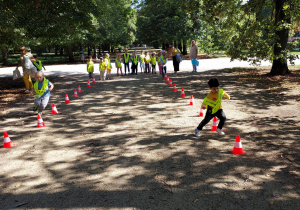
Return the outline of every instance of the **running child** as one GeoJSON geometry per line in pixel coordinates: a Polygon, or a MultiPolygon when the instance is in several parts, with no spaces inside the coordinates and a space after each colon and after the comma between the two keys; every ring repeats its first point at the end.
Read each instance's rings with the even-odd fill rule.
{"type": "Polygon", "coordinates": [[[93,77],[94,67],[94,63],[92,59],[92,56],[90,56],[88,61],[87,62],[87,71],[89,75],[89,80],[92,81],[93,77]]]}
{"type": "Polygon", "coordinates": [[[167,67],[166,65],[168,60],[167,58],[167,54],[165,50],[162,50],[162,55],[160,56],[160,60],[162,68],[162,75],[163,79],[164,77],[167,72],[167,67]]]}
{"type": "Polygon", "coordinates": [[[219,89],[219,83],[217,79],[215,78],[211,78],[208,82],[209,88],[211,91],[206,97],[201,105],[203,109],[207,108],[206,114],[205,117],[198,126],[195,130],[195,134],[196,136],[200,136],[200,132],[203,128],[212,118],[216,116],[220,121],[218,125],[217,130],[218,134],[222,135],[226,135],[225,134],[222,130],[226,120],[226,117],[221,105],[222,99],[224,95],[229,101],[230,97],[223,89],[219,89]]]}
{"type": "Polygon", "coordinates": [[[119,69],[122,77],[123,76],[122,69],[122,63],[120,62],[122,62],[120,54],[118,54],[116,59],[116,63],[115,63],[117,70],[117,76],[121,75],[119,73],[119,69]]]}
{"type": "Polygon", "coordinates": [[[36,98],[34,102],[35,106],[34,105],[33,111],[34,111],[38,110],[38,114],[42,114],[42,112],[46,107],[48,103],[50,96],[50,92],[54,87],[54,86],[49,80],[45,78],[43,72],[41,71],[39,71],[35,73],[35,77],[36,81],[34,84],[34,89],[36,93],[36,98]]]}

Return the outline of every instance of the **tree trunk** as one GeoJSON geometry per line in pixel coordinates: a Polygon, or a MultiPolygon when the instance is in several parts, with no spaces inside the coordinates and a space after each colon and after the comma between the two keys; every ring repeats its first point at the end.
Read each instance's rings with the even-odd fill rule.
{"type": "Polygon", "coordinates": [[[96,58],[97,54],[96,49],[97,51],[96,46],[95,44],[94,47],[94,52],[93,57],[96,58]]]}
{"type": "Polygon", "coordinates": [[[287,61],[286,56],[287,58],[286,52],[283,52],[286,50],[288,41],[289,30],[288,26],[283,25],[288,24],[292,23],[290,17],[287,17],[283,8],[284,4],[289,0],[275,0],[275,20],[276,28],[278,28],[275,33],[277,39],[275,44],[274,47],[274,54],[275,58],[273,62],[271,70],[270,75],[284,75],[290,73],[289,69],[288,68],[287,61]]]}
{"type": "Polygon", "coordinates": [[[180,51],[181,53],[182,51],[182,41],[180,39],[178,42],[178,48],[180,51]]]}
{"type": "Polygon", "coordinates": [[[58,48],[59,47],[55,46],[55,56],[59,55],[58,54],[58,48]]]}
{"type": "Polygon", "coordinates": [[[88,58],[91,54],[91,49],[89,44],[88,47],[88,58]]]}
{"type": "Polygon", "coordinates": [[[72,46],[69,44],[67,47],[69,59],[70,62],[74,62],[75,61],[74,56],[72,49],[72,46]]]}
{"type": "Polygon", "coordinates": [[[62,48],[60,48],[60,56],[63,56],[64,49],[62,48]]]}
{"type": "Polygon", "coordinates": [[[1,47],[2,57],[3,61],[3,65],[6,66],[8,65],[8,61],[7,50],[5,47],[1,47]]]}
{"type": "Polygon", "coordinates": [[[182,54],[185,55],[187,55],[187,41],[185,40],[183,40],[183,50],[182,54]]]}

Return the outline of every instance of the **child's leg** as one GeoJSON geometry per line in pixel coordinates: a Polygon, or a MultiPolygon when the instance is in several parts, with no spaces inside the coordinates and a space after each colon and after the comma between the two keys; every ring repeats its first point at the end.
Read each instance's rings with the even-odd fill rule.
{"type": "Polygon", "coordinates": [[[120,67],[121,76],[123,76],[122,69],[122,67],[120,67]]]}
{"type": "Polygon", "coordinates": [[[212,110],[209,106],[208,109],[207,109],[205,117],[198,126],[197,128],[198,130],[202,130],[203,128],[215,115],[211,114],[212,110]]]}
{"type": "Polygon", "coordinates": [[[119,76],[119,69],[121,68],[117,67],[117,76],[119,76]]]}
{"type": "Polygon", "coordinates": [[[222,128],[224,125],[226,121],[226,117],[224,111],[221,109],[217,111],[215,115],[218,116],[216,117],[220,119],[218,120],[220,120],[217,128],[222,129],[222,128]]]}
{"type": "Polygon", "coordinates": [[[43,96],[45,97],[41,97],[41,102],[39,107],[41,111],[45,109],[48,103],[50,96],[43,96]]]}
{"type": "Polygon", "coordinates": [[[158,65],[160,74],[162,74],[162,67],[159,63],[158,65]]]}
{"type": "Polygon", "coordinates": [[[41,103],[42,98],[41,100],[41,96],[39,97],[37,97],[34,102],[35,106],[39,107],[41,103]]]}

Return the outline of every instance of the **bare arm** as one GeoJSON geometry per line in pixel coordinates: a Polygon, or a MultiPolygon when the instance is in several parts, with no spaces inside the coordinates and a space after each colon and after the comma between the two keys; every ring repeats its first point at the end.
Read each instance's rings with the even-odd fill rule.
{"type": "Polygon", "coordinates": [[[53,90],[54,86],[55,85],[51,84],[48,90],[51,91],[53,90]]]}

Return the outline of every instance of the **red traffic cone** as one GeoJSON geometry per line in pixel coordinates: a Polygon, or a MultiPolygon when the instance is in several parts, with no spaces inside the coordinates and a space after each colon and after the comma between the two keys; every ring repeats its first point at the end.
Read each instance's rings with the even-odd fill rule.
{"type": "Polygon", "coordinates": [[[176,92],[177,90],[175,82],[173,85],[173,92],[176,92]]]}
{"type": "Polygon", "coordinates": [[[78,92],[81,93],[82,91],[80,85],[78,85],[78,92]]]}
{"type": "Polygon", "coordinates": [[[166,81],[167,77],[168,79],[167,74],[165,74],[164,78],[166,81]]]}
{"type": "Polygon", "coordinates": [[[56,107],[54,103],[52,103],[52,113],[50,114],[58,114],[57,108],[56,107]]]}
{"type": "Polygon", "coordinates": [[[169,87],[170,87],[174,86],[172,84],[172,80],[170,78],[169,83],[169,87]]]}
{"type": "Polygon", "coordinates": [[[45,127],[45,125],[40,114],[38,114],[38,120],[37,127],[45,127]]]}
{"type": "Polygon", "coordinates": [[[10,137],[8,136],[7,132],[4,132],[4,138],[3,147],[1,148],[10,148],[12,146],[11,143],[10,137]]]}
{"type": "Polygon", "coordinates": [[[203,117],[203,111],[202,106],[201,104],[200,110],[199,117],[203,117]]]}
{"type": "Polygon", "coordinates": [[[72,97],[79,97],[78,93],[77,92],[75,88],[74,91],[74,96],[72,97]]]}
{"type": "Polygon", "coordinates": [[[167,77],[166,83],[169,83],[169,77],[167,77]]]}
{"type": "Polygon", "coordinates": [[[193,105],[194,103],[194,98],[192,94],[190,100],[190,105],[193,105]]]}
{"type": "Polygon", "coordinates": [[[184,92],[184,88],[182,88],[181,95],[180,97],[185,97],[186,96],[184,92]]]}
{"type": "Polygon", "coordinates": [[[65,101],[66,105],[67,103],[71,103],[70,102],[69,98],[67,94],[65,94],[65,101]]]}
{"type": "Polygon", "coordinates": [[[231,150],[232,153],[236,155],[240,155],[245,154],[247,153],[243,152],[241,140],[240,142],[240,137],[241,136],[237,135],[234,146],[233,150],[231,150]]]}
{"type": "Polygon", "coordinates": [[[217,118],[215,117],[213,118],[213,122],[212,126],[211,131],[216,131],[217,129],[218,123],[217,122],[217,118]]]}
{"type": "Polygon", "coordinates": [[[90,88],[91,86],[89,81],[87,81],[87,87],[90,88]]]}
{"type": "Polygon", "coordinates": [[[93,80],[92,83],[96,83],[96,81],[94,77],[93,76],[93,80]]]}

